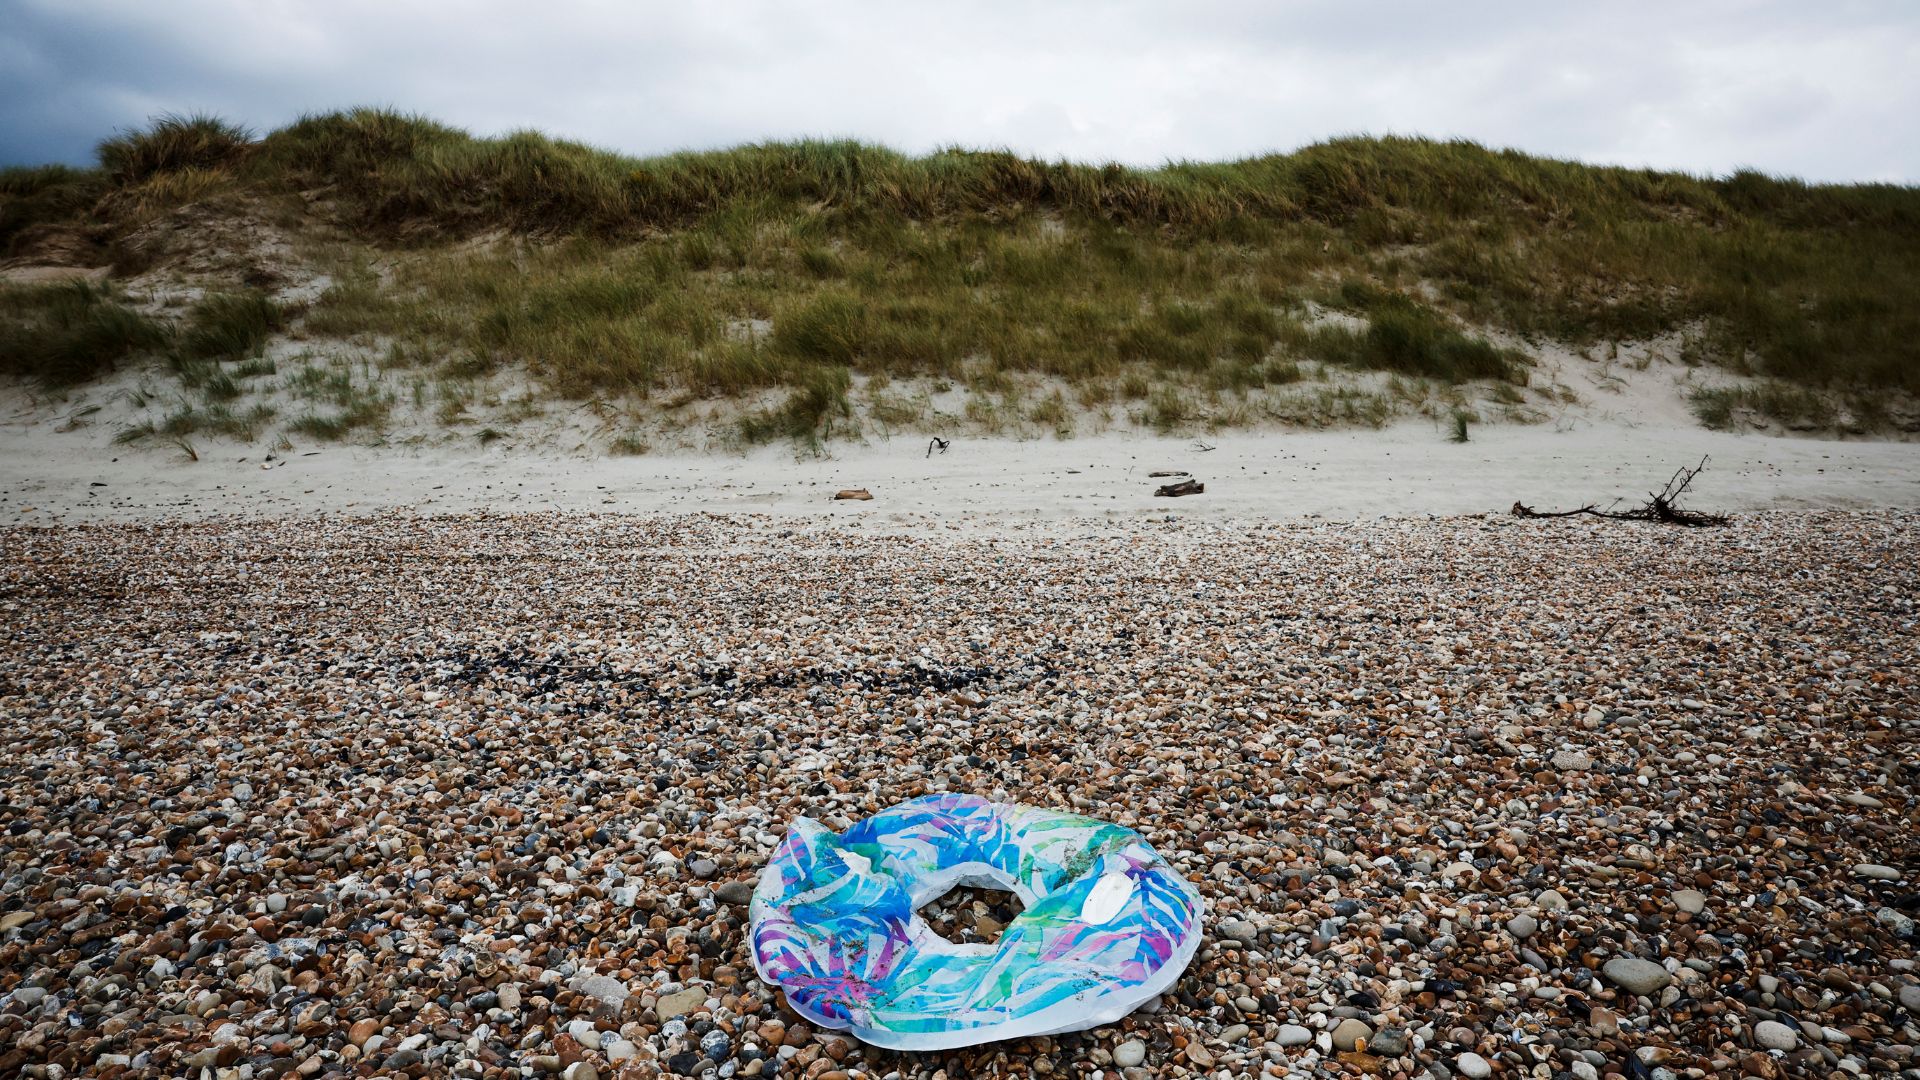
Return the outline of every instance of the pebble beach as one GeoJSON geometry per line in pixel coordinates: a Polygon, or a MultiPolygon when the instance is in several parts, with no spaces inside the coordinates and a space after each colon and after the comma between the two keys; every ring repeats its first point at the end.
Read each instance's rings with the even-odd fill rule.
{"type": "MultiPolygon", "coordinates": [[[[906,529],[751,515],[411,515],[17,526],[0,532],[0,1076],[261,1078],[291,1076],[948,1078],[1050,1074],[1065,1077],[1920,1077],[1920,513],[1822,511],[1743,513],[1725,530],[1488,515],[1350,522],[1200,519],[968,521],[906,529]],[[926,1055],[883,1051],[802,1022],[753,974],[744,934],[753,879],[798,814],[842,828],[900,800],[955,790],[1097,816],[1138,829],[1206,898],[1206,942],[1175,989],[1116,1025],[926,1055]]],[[[988,934],[1007,913],[981,902],[939,917],[988,934]]]]}

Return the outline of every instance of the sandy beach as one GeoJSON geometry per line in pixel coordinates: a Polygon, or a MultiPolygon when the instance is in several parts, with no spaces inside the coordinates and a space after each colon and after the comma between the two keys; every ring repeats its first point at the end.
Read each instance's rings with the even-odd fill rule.
{"type": "Polygon", "coordinates": [[[197,463],[171,452],[113,446],[95,429],[55,435],[42,428],[0,428],[0,521],[28,524],[143,518],[255,517],[475,512],[760,513],[822,521],[852,520],[891,525],[951,523],[951,519],[1149,518],[1169,514],[1214,519],[1357,519],[1387,515],[1444,516],[1505,511],[1517,500],[1540,508],[1642,503],[1679,468],[1710,459],[1691,496],[1694,506],[1731,512],[1766,510],[1920,508],[1920,443],[1735,435],[1676,425],[1485,426],[1466,444],[1452,444],[1429,422],[1405,422],[1383,430],[1226,434],[1178,437],[1112,433],[1065,440],[960,439],[930,457],[925,439],[829,444],[823,457],[775,446],[744,453],[583,457],[464,446],[414,450],[330,446],[267,460],[264,447],[204,447],[197,463]],[[1207,486],[1204,495],[1155,498],[1156,471],[1184,471],[1207,486]],[[875,497],[869,502],[835,502],[834,493],[864,487],[875,497]]]}
{"type": "MultiPolygon", "coordinates": [[[[1671,364],[1618,373],[1566,361],[1548,372],[1587,390],[1547,423],[1477,423],[1460,444],[1435,420],[1401,419],[1380,429],[1155,434],[1122,426],[1067,439],[955,434],[944,451],[910,436],[617,456],[563,451],[582,431],[525,425],[493,444],[403,425],[378,443],[138,445],[116,444],[113,384],[85,404],[16,395],[0,418],[0,775],[11,801],[0,813],[0,1074],[132,1076],[803,1077],[807,1080],[1298,1075],[1672,1077],[1912,1073],[1920,1040],[1914,784],[1920,773],[1913,596],[1920,595],[1920,443],[1703,430],[1685,405],[1694,372],[1671,364]],[[840,829],[895,802],[941,791],[1077,811],[1139,830],[1205,898],[1204,944],[1172,990],[1116,1024],[935,1054],[885,1052],[806,1021],[752,971],[744,922],[757,872],[799,814],[840,829]],[[1725,529],[1512,517],[1508,508],[1633,507],[1703,460],[1685,506],[1734,516],[1725,529]],[[1185,479],[1206,490],[1175,499],[1153,491],[1185,479]]],[[[1018,913],[1001,894],[954,893],[921,911],[931,926],[979,942],[1018,913]]]]}
{"type": "Polygon", "coordinates": [[[1371,5],[796,5],[493,4],[471,19],[419,5],[38,3],[0,8],[0,1080],[1920,1080],[1920,154],[1919,5],[1371,5]]]}

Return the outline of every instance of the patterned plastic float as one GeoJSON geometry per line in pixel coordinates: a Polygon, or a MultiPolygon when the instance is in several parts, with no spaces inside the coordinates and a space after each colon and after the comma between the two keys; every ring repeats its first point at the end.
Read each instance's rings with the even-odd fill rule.
{"type": "Polygon", "coordinates": [[[837,835],[815,821],[799,817],[761,876],[751,906],[752,960],[762,979],[783,989],[791,1007],[821,1026],[845,1030],[874,1045],[903,1050],[934,1050],[997,1040],[1080,1030],[1112,1022],[1171,987],[1198,948],[1203,904],[1196,890],[1134,831],[1088,817],[952,794],[923,797],[891,808],[837,835]],[[933,932],[914,910],[955,887],[968,885],[1011,890],[1026,907],[993,945],[956,945],[933,932]]]}

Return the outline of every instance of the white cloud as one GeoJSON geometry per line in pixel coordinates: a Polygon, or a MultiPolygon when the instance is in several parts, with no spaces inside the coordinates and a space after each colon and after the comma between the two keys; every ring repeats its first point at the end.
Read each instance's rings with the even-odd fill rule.
{"type": "Polygon", "coordinates": [[[1770,0],[1572,5],[1294,2],[1211,0],[1189,3],[842,2],[626,3],[603,0],[274,3],[243,0],[0,0],[0,161],[83,160],[97,138],[157,111],[210,110],[264,130],[304,113],[364,103],[396,105],[486,134],[529,126],[638,154],[807,135],[848,135],[919,151],[950,144],[1001,146],[1039,155],[1140,163],[1247,156],[1359,131],[1453,136],[1587,160],[1722,173],[1746,164],[1816,179],[1920,179],[1920,8],[1902,1],[1808,4],[1770,0]]]}

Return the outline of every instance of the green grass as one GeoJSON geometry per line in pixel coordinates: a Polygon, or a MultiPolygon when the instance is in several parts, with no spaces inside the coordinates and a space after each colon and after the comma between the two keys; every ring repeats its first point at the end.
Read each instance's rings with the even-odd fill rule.
{"type": "MultiPolygon", "coordinates": [[[[1882,184],[1814,185],[1747,172],[1720,178],[1569,163],[1460,141],[1354,137],[1242,160],[1141,169],[953,149],[918,157],[848,141],[799,141],[639,159],[527,132],[487,139],[391,110],[358,109],[309,117],[258,139],[210,117],[167,118],[102,143],[100,169],[0,172],[0,241],[17,247],[42,226],[84,229],[110,243],[153,213],[193,200],[215,208],[272,205],[307,229],[335,284],[303,317],[302,333],[359,340],[440,378],[466,378],[516,364],[566,395],[786,395],[742,427],[749,438],[782,431],[810,440],[844,414],[833,373],[948,381],[1003,398],[1009,375],[1064,381],[1084,402],[1116,395],[1158,427],[1194,423],[1196,404],[1166,394],[1227,395],[1224,415],[1266,416],[1247,402],[1328,365],[1441,383],[1484,382],[1510,404],[1528,379],[1527,341],[1587,344],[1686,333],[1689,358],[1823,392],[1920,391],[1920,189],[1882,184]]],[[[181,352],[193,360],[253,355],[276,315],[239,291],[190,316],[181,352]]],[[[1283,394],[1370,423],[1370,402],[1283,394]]]]}
{"type": "Polygon", "coordinates": [[[1025,373],[1074,381],[1117,380],[1142,369],[1153,379],[1197,374],[1212,388],[1242,393],[1301,379],[1300,358],[1454,380],[1491,377],[1524,380],[1522,358],[1454,327],[1443,313],[1385,291],[1372,304],[1381,311],[1372,334],[1309,331],[1288,288],[1289,266],[1275,253],[1262,254],[1253,268],[1240,245],[1198,241],[1184,250],[1123,230],[1077,228],[1060,232],[1035,219],[1016,226],[956,221],[936,231],[864,227],[841,239],[835,257],[845,276],[824,282],[797,269],[812,243],[811,229],[795,223],[764,227],[728,270],[693,271],[684,261],[688,235],[626,243],[580,239],[558,244],[507,244],[485,252],[418,251],[378,287],[369,268],[348,259],[307,317],[308,331],[363,339],[405,337],[430,341],[448,373],[483,371],[518,362],[565,393],[583,396],[674,388],[728,397],[775,386],[799,387],[822,365],[873,376],[920,377],[978,383],[982,374],[1025,373]],[[769,323],[764,335],[738,328],[769,323]]]}
{"type": "Polygon", "coordinates": [[[228,361],[258,356],[270,336],[283,327],[283,318],[277,306],[264,293],[254,292],[206,295],[192,306],[177,345],[178,355],[189,360],[228,361]]]}
{"type": "Polygon", "coordinates": [[[370,398],[356,401],[337,411],[329,413],[312,412],[296,418],[287,425],[287,430],[292,433],[323,440],[339,440],[358,430],[380,424],[387,416],[391,405],[387,402],[370,398]]]}
{"type": "MultiPolygon", "coordinates": [[[[1717,430],[1730,430],[1739,426],[1740,415],[1744,413],[1799,429],[1825,429],[1833,426],[1838,418],[1835,404],[1826,396],[1804,387],[1773,381],[1749,386],[1695,389],[1689,396],[1689,402],[1696,416],[1704,426],[1717,430]]],[[[1883,421],[1871,399],[1862,397],[1853,401],[1856,423],[1869,430],[1883,421]]]]}
{"type": "Polygon", "coordinates": [[[1339,301],[1368,320],[1364,330],[1357,331],[1338,326],[1320,327],[1307,332],[1300,342],[1303,351],[1323,361],[1353,367],[1432,377],[1455,383],[1473,380],[1493,380],[1526,385],[1526,357],[1517,350],[1503,349],[1454,328],[1433,309],[1405,295],[1379,289],[1364,282],[1347,281],[1340,290],[1339,301]]]}
{"type": "Polygon", "coordinates": [[[812,296],[782,312],[774,325],[773,344],[780,352],[799,360],[842,365],[855,361],[875,347],[874,329],[868,313],[868,304],[860,297],[842,292],[827,292],[812,296]]]}
{"type": "Polygon", "coordinates": [[[34,379],[53,386],[75,385],[103,374],[130,355],[162,349],[170,340],[169,328],[125,306],[107,289],[81,283],[32,287],[0,287],[0,374],[34,379]]]}
{"type": "Polygon", "coordinates": [[[82,219],[109,189],[109,181],[98,170],[84,170],[58,164],[0,169],[0,255],[16,255],[17,242],[33,225],[82,219]]]}
{"type": "Polygon", "coordinates": [[[199,407],[187,406],[170,413],[158,422],[147,420],[119,430],[114,437],[114,442],[120,444],[136,443],[156,437],[179,441],[195,433],[211,434],[243,441],[251,441],[258,437],[277,413],[271,406],[259,404],[244,410],[236,410],[225,404],[213,404],[199,407]]]}
{"type": "Polygon", "coordinates": [[[123,132],[101,142],[96,150],[101,169],[112,183],[122,186],[151,179],[156,175],[194,170],[212,170],[233,164],[254,147],[250,130],[206,114],[163,114],[151,120],[146,128],[123,132]]]}
{"type": "Polygon", "coordinates": [[[809,369],[781,405],[749,413],[740,423],[741,434],[749,442],[763,442],[783,438],[814,446],[831,436],[833,419],[851,417],[851,405],[847,396],[852,377],[845,366],[822,366],[809,369]]]}

